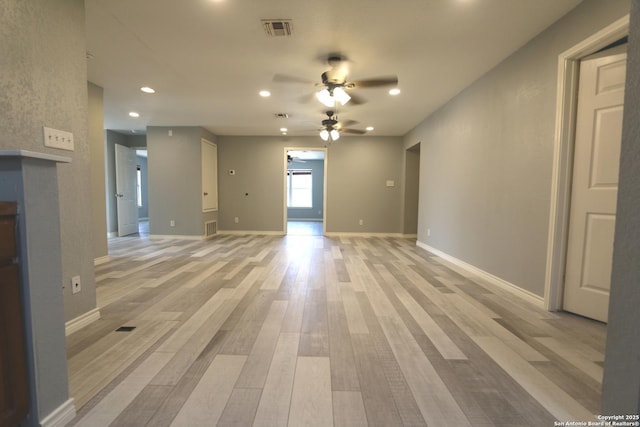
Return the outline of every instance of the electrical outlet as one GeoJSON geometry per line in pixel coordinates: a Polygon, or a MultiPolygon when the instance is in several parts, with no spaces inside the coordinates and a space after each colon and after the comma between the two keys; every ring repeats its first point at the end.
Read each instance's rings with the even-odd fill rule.
{"type": "Polygon", "coordinates": [[[43,127],[43,131],[44,145],[48,147],[74,151],[74,142],[72,133],[51,128],[43,127]]]}
{"type": "Polygon", "coordinates": [[[427,228],[427,236],[430,236],[430,228],[427,228]]]}
{"type": "Polygon", "coordinates": [[[170,220],[170,227],[175,227],[175,220],[170,220]]]}
{"type": "Polygon", "coordinates": [[[363,219],[360,219],[359,221],[359,225],[362,226],[364,223],[363,219]]]}
{"type": "Polygon", "coordinates": [[[239,223],[239,217],[235,217],[234,220],[234,221],[236,224],[239,223]]]}
{"type": "Polygon", "coordinates": [[[75,294],[80,292],[81,290],[81,283],[80,276],[73,276],[71,279],[71,288],[72,294],[75,294]]]}

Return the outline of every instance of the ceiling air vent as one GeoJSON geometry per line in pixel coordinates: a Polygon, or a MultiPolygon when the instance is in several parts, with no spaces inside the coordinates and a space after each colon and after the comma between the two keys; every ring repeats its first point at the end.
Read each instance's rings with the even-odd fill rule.
{"type": "Polygon", "coordinates": [[[292,20],[286,19],[280,19],[278,20],[262,20],[263,27],[268,37],[287,37],[292,35],[292,20]]]}
{"type": "Polygon", "coordinates": [[[274,114],[276,118],[281,118],[285,119],[289,117],[290,116],[286,113],[276,113],[274,114]]]}

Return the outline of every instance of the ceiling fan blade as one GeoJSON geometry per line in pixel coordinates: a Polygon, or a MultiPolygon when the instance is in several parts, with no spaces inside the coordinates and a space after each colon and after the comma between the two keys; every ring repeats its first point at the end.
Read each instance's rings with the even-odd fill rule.
{"type": "Polygon", "coordinates": [[[316,85],[316,82],[306,79],[294,76],[287,75],[281,74],[275,74],[273,78],[274,83],[275,82],[282,83],[299,83],[303,84],[316,85]]]}
{"type": "Polygon", "coordinates": [[[398,84],[398,80],[397,76],[387,76],[389,77],[384,77],[355,81],[348,83],[349,86],[354,85],[352,87],[356,89],[365,88],[379,87],[388,86],[395,86],[398,84]]]}
{"type": "Polygon", "coordinates": [[[354,134],[361,135],[366,133],[367,132],[363,130],[344,128],[339,129],[339,132],[342,133],[354,134]]]}
{"type": "Polygon", "coordinates": [[[311,102],[315,97],[315,93],[309,93],[311,94],[306,94],[297,98],[298,102],[302,104],[307,104],[311,102]]]}
{"type": "Polygon", "coordinates": [[[367,101],[367,100],[360,96],[351,92],[349,92],[349,94],[351,98],[349,102],[350,104],[357,105],[365,104],[367,101]]]}
{"type": "Polygon", "coordinates": [[[343,121],[339,121],[339,124],[342,128],[342,126],[346,127],[359,123],[358,121],[354,120],[345,120],[343,121]]]}

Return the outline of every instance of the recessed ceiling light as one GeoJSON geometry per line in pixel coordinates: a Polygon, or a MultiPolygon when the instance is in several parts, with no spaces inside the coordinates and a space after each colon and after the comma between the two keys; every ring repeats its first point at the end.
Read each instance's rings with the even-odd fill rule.
{"type": "Polygon", "coordinates": [[[373,131],[374,129],[375,128],[371,126],[367,126],[369,127],[366,127],[366,131],[373,131]]]}
{"type": "Polygon", "coordinates": [[[142,87],[139,89],[143,92],[151,94],[155,93],[155,90],[153,88],[145,86],[146,87],[142,87]]]}
{"type": "Polygon", "coordinates": [[[259,92],[259,95],[262,97],[268,97],[272,94],[270,92],[266,90],[263,90],[259,92]]]}
{"type": "Polygon", "coordinates": [[[133,112],[129,112],[129,116],[134,118],[138,118],[140,116],[139,113],[135,112],[131,111],[133,112]]]}
{"type": "Polygon", "coordinates": [[[281,130],[279,131],[283,132],[287,132],[288,130],[287,128],[283,127],[279,129],[281,130]]]}
{"type": "Polygon", "coordinates": [[[396,95],[400,94],[400,89],[396,88],[389,90],[389,94],[392,95],[396,95]]]}

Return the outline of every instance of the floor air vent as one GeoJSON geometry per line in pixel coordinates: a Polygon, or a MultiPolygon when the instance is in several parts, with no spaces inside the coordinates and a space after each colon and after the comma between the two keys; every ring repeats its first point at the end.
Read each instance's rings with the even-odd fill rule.
{"type": "Polygon", "coordinates": [[[123,332],[129,332],[133,331],[136,327],[134,326],[122,326],[117,329],[116,330],[116,331],[123,332]]]}
{"type": "Polygon", "coordinates": [[[287,37],[292,35],[292,21],[287,19],[283,20],[282,19],[278,20],[262,20],[263,27],[267,36],[272,37],[287,37]]]}
{"type": "Polygon", "coordinates": [[[215,235],[217,232],[217,221],[207,221],[209,222],[205,222],[205,238],[208,238],[215,235]]]}

